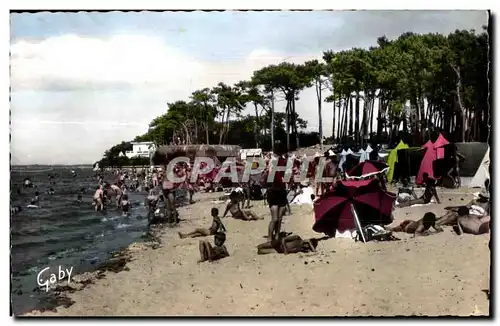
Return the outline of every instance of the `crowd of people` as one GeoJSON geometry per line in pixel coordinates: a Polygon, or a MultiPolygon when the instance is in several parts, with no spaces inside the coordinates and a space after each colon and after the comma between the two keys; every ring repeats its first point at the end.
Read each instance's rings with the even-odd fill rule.
{"type": "MultiPolygon", "coordinates": [[[[129,197],[130,192],[145,193],[144,204],[148,211],[149,225],[163,223],[175,225],[181,221],[178,209],[179,203],[184,202],[192,204],[195,193],[200,191],[211,192],[222,191],[230,188],[226,207],[221,217],[217,207],[211,210],[212,224],[209,228],[198,228],[186,233],[179,233],[180,238],[189,238],[215,236],[214,246],[204,240],[200,244],[200,254],[203,261],[218,259],[229,255],[224,246],[226,229],[221,220],[228,215],[243,221],[251,221],[264,219],[251,209],[251,200],[266,200],[271,216],[267,230],[267,241],[257,246],[259,255],[271,252],[288,253],[314,250],[318,244],[316,239],[303,240],[297,235],[281,231],[284,214],[291,214],[290,202],[303,192],[304,187],[312,187],[311,201],[315,202],[326,194],[333,191],[337,182],[346,179],[346,174],[341,171],[335,155],[330,149],[323,156],[317,155],[306,166],[305,180],[300,180],[304,170],[303,161],[284,152],[277,155],[269,153],[264,157],[265,167],[259,175],[242,182],[242,161],[236,163],[238,178],[237,182],[224,177],[217,176],[219,171],[224,168],[220,163],[216,168],[214,173],[203,174],[192,180],[193,162],[179,162],[173,168],[174,175],[183,181],[177,182],[170,180],[166,166],[140,169],[107,169],[112,173],[111,182],[105,180],[104,174],[100,171],[95,174],[96,185],[92,203],[96,212],[103,212],[109,207],[116,207],[125,217],[131,213],[132,207],[129,197]],[[272,171],[273,166],[284,168],[291,158],[293,162],[291,171],[272,171]],[[318,177],[329,178],[329,182],[319,181],[318,177]],[[272,172],[274,177],[268,177],[272,172]]],[[[483,192],[482,196],[466,205],[446,208],[447,212],[444,216],[438,217],[432,212],[428,212],[419,220],[406,220],[394,227],[383,226],[388,232],[404,232],[416,235],[428,235],[431,228],[437,232],[442,231],[442,226],[453,226],[456,233],[484,234],[490,231],[489,200],[488,192],[483,192]]],[[[405,180],[396,193],[397,198],[395,207],[404,207],[429,204],[434,200],[440,204],[440,199],[436,190],[436,181],[424,173],[423,178],[424,192],[419,198],[405,180]]],[[[386,191],[387,187],[385,173],[370,174],[369,178],[377,180],[380,188],[386,191]]],[[[37,190],[29,205],[39,205],[41,195],[37,190]]],[[[28,179],[23,182],[23,188],[34,187],[33,183],[28,179]]],[[[49,174],[50,185],[55,184],[55,175],[49,174]]],[[[13,214],[21,211],[21,207],[10,208],[13,214]]],[[[82,203],[83,188],[77,198],[77,202],[82,203]]],[[[46,192],[53,195],[55,190],[51,186],[46,192]]]]}

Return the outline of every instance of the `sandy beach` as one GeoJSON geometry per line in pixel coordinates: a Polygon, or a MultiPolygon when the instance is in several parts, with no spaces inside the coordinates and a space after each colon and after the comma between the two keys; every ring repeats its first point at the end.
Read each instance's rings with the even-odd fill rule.
{"type": "MultiPolygon", "coordinates": [[[[75,303],[67,308],[59,307],[55,311],[33,312],[25,315],[38,316],[219,316],[411,316],[450,316],[489,315],[489,302],[483,290],[489,289],[490,255],[488,247],[489,234],[476,236],[468,235],[456,236],[450,227],[446,227],[444,232],[430,236],[413,238],[405,234],[395,233],[400,241],[359,243],[348,239],[331,239],[320,242],[315,253],[283,255],[279,254],[257,255],[256,245],[263,242],[270,216],[265,202],[253,202],[253,210],[266,218],[261,221],[242,221],[229,218],[223,219],[228,231],[226,245],[231,256],[213,263],[197,263],[199,258],[198,239],[180,239],[177,232],[210,225],[210,208],[216,206],[223,212],[224,204],[211,202],[221,194],[195,194],[196,203],[180,209],[181,218],[185,219],[176,229],[163,228],[160,234],[161,245],[155,249],[143,244],[132,245],[128,250],[131,257],[126,269],[118,273],[107,272],[82,290],[65,294],[75,303]]],[[[439,216],[443,214],[445,206],[464,204],[473,197],[467,190],[440,190],[442,204],[433,204],[419,207],[397,208],[394,213],[396,222],[406,219],[418,219],[428,210],[439,216]]],[[[306,238],[323,236],[311,230],[315,218],[311,206],[292,206],[292,216],[285,216],[283,229],[306,238]]],[[[78,287],[76,280],[69,286],[78,287]]]]}

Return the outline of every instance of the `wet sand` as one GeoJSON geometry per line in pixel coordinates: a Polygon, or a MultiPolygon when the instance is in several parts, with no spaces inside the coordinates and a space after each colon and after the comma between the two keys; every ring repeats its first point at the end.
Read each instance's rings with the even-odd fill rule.
{"type": "MultiPolygon", "coordinates": [[[[262,221],[243,221],[227,218],[223,220],[228,231],[226,245],[231,256],[214,263],[196,263],[199,259],[198,239],[179,239],[177,231],[187,232],[196,227],[208,227],[211,221],[209,215],[211,207],[218,207],[222,213],[225,205],[210,202],[221,194],[195,194],[197,203],[180,209],[181,218],[186,219],[175,229],[164,228],[159,236],[162,244],[158,248],[144,245],[132,245],[127,254],[132,257],[126,269],[117,273],[110,271],[100,273],[101,277],[81,290],[65,294],[75,303],[66,307],[58,307],[56,311],[32,312],[27,315],[55,316],[174,316],[178,315],[213,316],[293,316],[297,315],[318,316],[428,316],[449,315],[454,316],[489,315],[489,302],[483,290],[489,289],[490,253],[488,247],[489,235],[455,235],[450,227],[446,227],[444,232],[430,236],[413,238],[405,234],[395,233],[401,241],[360,243],[347,239],[331,239],[320,242],[316,253],[287,255],[273,254],[260,256],[256,254],[256,245],[264,241],[270,216],[264,202],[253,202],[253,210],[266,218],[262,221]]],[[[427,210],[442,216],[445,206],[465,204],[473,197],[460,190],[439,190],[443,204],[395,209],[396,222],[406,219],[419,219],[427,210]]],[[[314,216],[311,206],[292,206],[293,215],[285,217],[283,229],[306,238],[323,236],[312,231],[314,216]]]]}

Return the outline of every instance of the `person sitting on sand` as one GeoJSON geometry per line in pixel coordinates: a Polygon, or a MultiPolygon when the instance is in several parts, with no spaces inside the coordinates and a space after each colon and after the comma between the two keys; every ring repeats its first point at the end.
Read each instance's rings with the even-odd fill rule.
{"type": "Polygon", "coordinates": [[[219,210],[215,207],[211,209],[211,215],[213,218],[212,224],[209,229],[203,228],[197,228],[193,231],[188,233],[184,233],[178,232],[180,239],[187,238],[204,237],[214,235],[218,232],[226,232],[226,229],[219,217],[219,210]]]}
{"type": "Polygon", "coordinates": [[[215,247],[212,246],[208,241],[204,240],[200,240],[199,244],[200,258],[201,258],[199,262],[203,262],[208,261],[212,262],[229,256],[228,251],[224,244],[226,240],[226,236],[224,232],[217,232],[214,236],[214,241],[215,247]]]}
{"type": "Polygon", "coordinates": [[[93,202],[95,206],[95,211],[103,211],[104,209],[104,193],[103,188],[100,184],[98,187],[97,185],[96,191],[93,197],[93,202]]]}
{"type": "Polygon", "coordinates": [[[124,194],[121,199],[120,203],[120,207],[121,209],[123,214],[126,215],[129,213],[130,207],[131,205],[127,194],[124,194]]]}
{"type": "Polygon", "coordinates": [[[229,211],[231,213],[233,218],[238,219],[249,221],[252,220],[258,220],[263,219],[256,214],[251,210],[246,209],[242,210],[240,207],[241,199],[240,201],[240,196],[237,191],[232,191],[229,197],[231,201],[226,205],[226,209],[222,217],[224,218],[229,211]]]}
{"type": "Polygon", "coordinates": [[[407,207],[418,204],[427,204],[431,202],[433,196],[434,197],[436,198],[437,203],[440,203],[440,200],[437,194],[437,192],[435,186],[435,180],[433,180],[429,177],[428,173],[424,173],[423,176],[423,180],[425,185],[425,189],[423,194],[420,198],[407,201],[400,204],[399,203],[399,207],[407,207]]]}
{"type": "Polygon", "coordinates": [[[420,220],[416,221],[410,220],[406,220],[402,222],[396,227],[386,227],[385,229],[389,231],[396,232],[403,232],[416,235],[428,235],[431,226],[437,232],[443,232],[442,228],[436,225],[436,218],[435,214],[431,212],[427,212],[420,220]]]}
{"type": "Polygon", "coordinates": [[[457,223],[453,227],[453,229],[458,236],[464,233],[469,234],[478,235],[482,234],[489,233],[490,229],[490,215],[482,216],[482,217],[474,214],[470,214],[469,208],[463,206],[459,208],[458,213],[457,223]]]}
{"type": "Polygon", "coordinates": [[[408,181],[409,180],[405,179],[402,182],[402,186],[398,190],[397,200],[400,204],[401,203],[418,198],[414,191],[413,187],[409,188],[408,181]]]}
{"type": "Polygon", "coordinates": [[[276,240],[272,241],[268,241],[257,246],[257,252],[259,255],[271,253],[275,251],[279,253],[287,254],[303,252],[311,252],[315,251],[319,240],[313,238],[308,240],[303,240],[300,236],[289,233],[284,232],[280,232],[276,240]]]}

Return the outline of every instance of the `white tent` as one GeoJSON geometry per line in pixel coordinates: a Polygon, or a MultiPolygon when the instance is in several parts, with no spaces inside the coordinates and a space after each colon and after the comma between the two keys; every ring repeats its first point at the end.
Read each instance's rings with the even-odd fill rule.
{"type": "Polygon", "coordinates": [[[489,157],[490,153],[490,149],[489,146],[486,152],[476,173],[472,179],[469,185],[469,187],[473,188],[474,187],[484,187],[484,184],[485,180],[490,178],[489,169],[490,160],[489,157]]]}

